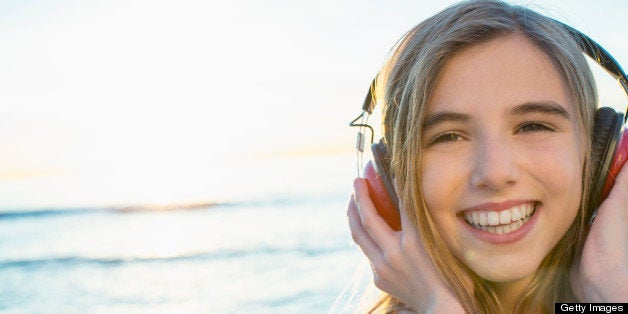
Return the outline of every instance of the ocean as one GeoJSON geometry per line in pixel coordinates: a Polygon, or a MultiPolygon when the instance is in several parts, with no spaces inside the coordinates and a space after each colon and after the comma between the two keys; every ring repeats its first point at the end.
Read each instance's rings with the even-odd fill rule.
{"type": "Polygon", "coordinates": [[[351,239],[346,220],[346,208],[351,184],[349,180],[345,189],[328,189],[324,192],[276,195],[191,209],[159,211],[118,211],[105,208],[79,208],[0,211],[0,313],[328,313],[340,293],[351,283],[356,270],[364,261],[358,248],[351,239]]]}

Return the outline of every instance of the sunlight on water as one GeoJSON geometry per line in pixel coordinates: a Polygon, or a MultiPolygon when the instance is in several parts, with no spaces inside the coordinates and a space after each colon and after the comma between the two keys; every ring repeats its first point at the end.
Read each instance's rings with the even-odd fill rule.
{"type": "MultiPolygon", "coordinates": [[[[14,181],[0,181],[0,189],[4,194],[22,202],[15,205],[19,208],[64,207],[120,206],[144,204],[160,205],[201,202],[241,201],[297,194],[328,193],[335,190],[349,190],[355,171],[355,153],[314,157],[244,159],[210,163],[210,166],[202,168],[185,168],[166,164],[157,173],[152,167],[145,168],[131,164],[128,169],[116,164],[116,169],[100,168],[46,177],[39,177],[14,181]],[[34,193],[38,194],[37,198],[31,197],[34,193]]],[[[10,198],[0,198],[0,208],[10,208],[10,198]]],[[[351,148],[352,143],[346,145],[351,148]]]]}
{"type": "Polygon", "coordinates": [[[49,309],[65,313],[199,313],[264,312],[321,313],[330,309],[335,299],[350,281],[360,257],[359,251],[352,243],[346,223],[346,204],[351,188],[352,169],[346,171],[347,182],[329,177],[330,171],[343,172],[333,159],[322,159],[319,164],[310,164],[295,177],[284,176],[270,181],[285,183],[264,187],[280,192],[264,194],[242,194],[243,201],[191,210],[153,211],[117,211],[95,208],[58,211],[53,210],[0,216],[0,311],[33,312],[49,309]],[[306,186],[320,185],[315,189],[291,188],[288,184],[307,178],[306,186]]]}

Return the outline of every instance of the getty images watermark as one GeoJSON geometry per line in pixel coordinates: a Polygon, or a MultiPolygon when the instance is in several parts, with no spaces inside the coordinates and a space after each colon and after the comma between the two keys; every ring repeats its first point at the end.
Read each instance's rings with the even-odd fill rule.
{"type": "Polygon", "coordinates": [[[555,313],[628,313],[628,303],[555,303],[555,313]]]}

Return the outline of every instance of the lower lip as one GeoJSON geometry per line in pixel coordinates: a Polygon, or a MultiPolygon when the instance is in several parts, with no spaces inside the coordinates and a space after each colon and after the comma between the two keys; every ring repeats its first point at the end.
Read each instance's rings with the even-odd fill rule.
{"type": "Polygon", "coordinates": [[[534,213],[529,220],[518,229],[509,233],[505,234],[501,234],[493,233],[477,229],[468,224],[464,218],[464,216],[460,217],[463,224],[472,235],[484,241],[495,244],[507,244],[515,242],[520,240],[526,236],[534,226],[536,222],[539,212],[541,208],[541,204],[536,204],[534,213]]]}

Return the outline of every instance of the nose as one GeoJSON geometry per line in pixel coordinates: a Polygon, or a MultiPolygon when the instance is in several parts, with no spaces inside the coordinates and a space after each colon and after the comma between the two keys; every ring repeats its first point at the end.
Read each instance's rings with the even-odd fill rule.
{"type": "Polygon", "coordinates": [[[475,187],[483,189],[488,189],[497,191],[502,190],[514,184],[519,179],[519,172],[516,160],[517,154],[509,146],[507,142],[496,139],[487,139],[480,141],[475,149],[473,164],[473,169],[471,177],[471,184],[475,187]]]}

